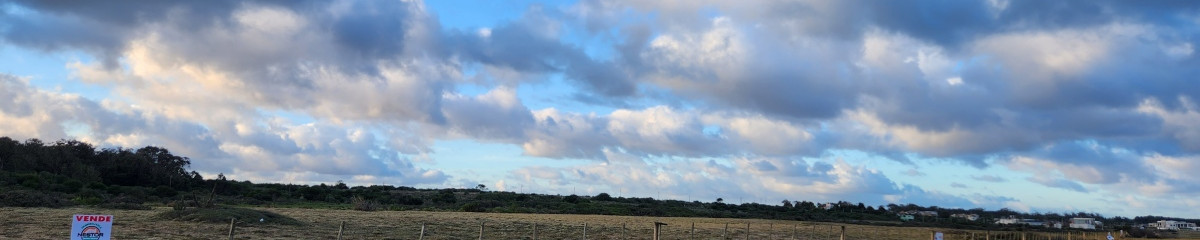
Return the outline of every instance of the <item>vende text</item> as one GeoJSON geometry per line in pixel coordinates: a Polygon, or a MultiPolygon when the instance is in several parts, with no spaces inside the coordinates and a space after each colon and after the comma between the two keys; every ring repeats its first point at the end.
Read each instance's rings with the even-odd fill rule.
{"type": "Polygon", "coordinates": [[[77,215],[75,220],[77,221],[96,222],[110,222],[112,221],[111,216],[99,216],[81,215],[77,215]]]}

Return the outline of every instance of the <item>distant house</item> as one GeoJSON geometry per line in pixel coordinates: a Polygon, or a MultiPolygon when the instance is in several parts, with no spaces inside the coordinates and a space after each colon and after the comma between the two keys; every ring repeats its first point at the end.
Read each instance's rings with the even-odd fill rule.
{"type": "Polygon", "coordinates": [[[1069,225],[1070,228],[1085,229],[1096,229],[1096,225],[1101,223],[1093,218],[1071,218],[1069,225]]]}
{"type": "Polygon", "coordinates": [[[1025,219],[1017,218],[1014,214],[1006,217],[995,220],[995,224],[1002,225],[1010,224],[1008,225],[1020,224],[1032,226],[1046,226],[1047,224],[1046,222],[1040,221],[1033,219],[1025,219]]]}
{"type": "Polygon", "coordinates": [[[1046,226],[1049,228],[1062,229],[1063,227],[1063,223],[1059,221],[1050,221],[1046,223],[1046,226]]]}
{"type": "Polygon", "coordinates": [[[1191,223],[1178,221],[1166,220],[1161,220],[1154,223],[1149,224],[1153,227],[1159,230],[1196,230],[1198,226],[1194,223],[1191,223]]]}
{"type": "Polygon", "coordinates": [[[914,220],[914,216],[909,214],[903,214],[899,216],[902,221],[910,221],[914,220]]]}
{"type": "Polygon", "coordinates": [[[961,214],[952,214],[951,217],[953,218],[957,218],[964,219],[970,221],[976,221],[979,219],[979,215],[977,214],[963,214],[959,213],[961,214]]]}
{"type": "Polygon", "coordinates": [[[907,214],[917,216],[933,217],[937,217],[939,212],[935,211],[923,211],[909,210],[911,211],[906,211],[899,213],[902,214],[907,214]]]}
{"type": "Polygon", "coordinates": [[[1021,223],[1021,219],[1017,218],[1016,217],[1016,216],[1011,215],[1006,217],[996,219],[995,224],[999,225],[1010,224],[1017,224],[1021,223]]]}

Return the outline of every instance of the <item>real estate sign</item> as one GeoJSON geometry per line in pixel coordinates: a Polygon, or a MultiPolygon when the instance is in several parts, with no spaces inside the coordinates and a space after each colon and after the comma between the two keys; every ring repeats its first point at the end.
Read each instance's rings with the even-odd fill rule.
{"type": "Polygon", "coordinates": [[[110,240],[111,238],[113,216],[109,215],[75,215],[74,214],[70,240],[110,240]]]}

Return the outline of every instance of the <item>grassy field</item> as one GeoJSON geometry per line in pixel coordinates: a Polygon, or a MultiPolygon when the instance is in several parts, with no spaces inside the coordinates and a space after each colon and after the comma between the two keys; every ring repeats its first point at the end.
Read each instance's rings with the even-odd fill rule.
{"type": "MultiPolygon", "coordinates": [[[[636,217],[616,216],[517,214],[407,211],[387,211],[367,212],[347,210],[281,208],[256,208],[292,217],[302,222],[300,226],[259,224],[256,219],[239,220],[235,232],[236,239],[336,239],[341,222],[345,222],[344,239],[417,239],[421,233],[421,225],[425,225],[425,239],[478,239],[482,222],[485,239],[533,239],[535,224],[537,228],[537,239],[583,239],[586,226],[587,239],[651,239],[654,222],[667,223],[662,228],[662,239],[839,239],[844,225],[847,239],[887,240],[929,239],[934,231],[942,231],[947,239],[985,239],[986,232],[922,228],[905,228],[771,220],[636,217]],[[746,236],[748,223],[750,236],[746,236]]],[[[156,208],[152,210],[115,210],[80,208],[51,209],[47,208],[0,208],[0,239],[62,239],[69,236],[70,217],[75,214],[99,214],[114,215],[113,239],[227,239],[229,223],[182,222],[154,220],[153,216],[170,208],[156,208]]],[[[1067,239],[1066,234],[1041,234],[1027,233],[1023,239],[1019,232],[992,232],[988,240],[1002,240],[1067,239]]],[[[1071,239],[1104,239],[1104,233],[1072,233],[1071,239]]]]}

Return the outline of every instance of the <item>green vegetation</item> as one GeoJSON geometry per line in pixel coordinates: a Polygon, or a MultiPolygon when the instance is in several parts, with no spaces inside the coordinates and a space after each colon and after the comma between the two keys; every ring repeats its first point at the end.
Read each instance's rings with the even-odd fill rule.
{"type": "Polygon", "coordinates": [[[823,204],[813,202],[784,200],[779,206],[756,203],[730,204],[719,198],[711,202],[615,197],[603,192],[595,196],[529,194],[488,190],[484,185],[462,189],[419,189],[411,187],[383,185],[349,187],[345,183],[310,185],[280,184],[230,180],[221,175],[213,179],[205,179],[193,171],[187,171],[191,159],[171,154],[166,148],[149,146],[138,149],[98,149],[87,143],[71,140],[47,144],[35,139],[20,142],[0,136],[0,206],[31,207],[61,207],[77,205],[122,209],[147,209],[146,204],[175,207],[175,211],[164,217],[170,219],[227,221],[229,216],[255,220],[263,217],[225,206],[258,206],[369,210],[410,210],[521,213],[681,217],[740,218],[841,222],[882,225],[936,227],[988,230],[1042,230],[1037,227],[1021,225],[994,225],[992,219],[1010,216],[1046,220],[1063,220],[1073,217],[1091,217],[1104,222],[1107,228],[1130,230],[1133,224],[1165,220],[1187,220],[1149,216],[1130,218],[1116,217],[1108,218],[1092,213],[1022,213],[1006,209],[991,211],[980,209],[951,209],[934,206],[903,205],[869,206],[859,203],[840,202],[823,204]],[[898,214],[913,211],[936,211],[936,215],[915,217],[912,221],[900,221],[898,214]],[[980,220],[972,221],[950,216],[954,214],[978,214],[980,220]]]}

